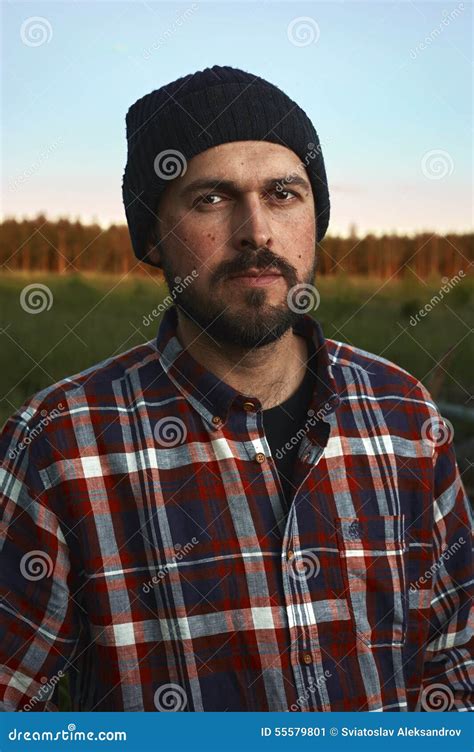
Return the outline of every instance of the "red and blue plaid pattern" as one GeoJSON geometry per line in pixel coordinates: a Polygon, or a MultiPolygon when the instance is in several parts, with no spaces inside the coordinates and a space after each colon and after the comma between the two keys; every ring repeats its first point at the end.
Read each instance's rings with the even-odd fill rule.
{"type": "Polygon", "coordinates": [[[316,383],[306,425],[294,427],[301,441],[292,479],[293,499],[288,512],[262,423],[261,403],[251,395],[242,395],[204,369],[180,345],[176,335],[176,309],[170,307],[163,317],[157,338],[35,394],[6,423],[1,436],[0,505],[0,698],[3,710],[57,709],[52,699],[56,677],[69,671],[74,710],[121,711],[358,711],[467,710],[473,708],[472,569],[472,515],[457,468],[450,435],[429,393],[415,378],[385,359],[324,337],[319,323],[302,315],[294,331],[314,341],[318,351],[316,383]]]}

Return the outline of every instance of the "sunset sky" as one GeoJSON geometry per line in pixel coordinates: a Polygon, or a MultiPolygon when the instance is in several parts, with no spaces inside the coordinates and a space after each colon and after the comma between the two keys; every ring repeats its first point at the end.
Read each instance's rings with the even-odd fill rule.
{"type": "Polygon", "coordinates": [[[231,65],[262,76],[279,86],[307,112],[321,137],[333,205],[329,234],[346,234],[352,223],[362,232],[437,230],[442,233],[472,229],[472,189],[471,2],[463,2],[259,2],[131,2],[74,0],[59,2],[3,2],[3,195],[2,216],[33,216],[42,211],[53,219],[63,216],[106,224],[125,221],[120,185],[126,158],[125,113],[134,100],[178,77],[214,64],[231,65]]]}

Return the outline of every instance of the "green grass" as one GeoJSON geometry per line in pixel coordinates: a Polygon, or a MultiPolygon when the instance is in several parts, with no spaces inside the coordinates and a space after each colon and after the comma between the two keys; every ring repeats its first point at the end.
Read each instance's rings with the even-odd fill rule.
{"type": "MultiPolygon", "coordinates": [[[[0,372],[0,422],[4,420],[33,393],[65,376],[79,371],[115,353],[123,351],[155,336],[160,319],[153,319],[151,325],[145,327],[143,320],[166,295],[166,288],[157,280],[130,278],[120,281],[119,277],[84,275],[57,276],[12,274],[0,276],[0,313],[2,365],[0,372]],[[51,309],[35,314],[25,312],[20,305],[20,295],[23,288],[34,281],[48,286],[54,296],[51,309]]],[[[322,300],[315,314],[322,324],[326,336],[353,344],[392,360],[419,378],[430,388],[433,370],[451,346],[455,346],[446,368],[439,398],[465,405],[472,390],[473,339],[468,334],[474,319],[474,279],[466,278],[456,286],[415,326],[410,326],[410,317],[427,304],[440,287],[440,281],[433,281],[427,286],[415,280],[385,282],[371,278],[323,277],[316,282],[322,300]]]]}

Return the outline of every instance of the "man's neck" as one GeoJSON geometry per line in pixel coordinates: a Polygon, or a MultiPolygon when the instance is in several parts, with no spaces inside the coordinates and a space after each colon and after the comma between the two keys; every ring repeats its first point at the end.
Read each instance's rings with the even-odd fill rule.
{"type": "Polygon", "coordinates": [[[244,395],[258,398],[262,404],[263,409],[268,409],[282,403],[296,391],[304,379],[308,357],[308,347],[304,338],[296,335],[291,328],[279,339],[267,345],[249,350],[231,345],[224,345],[215,341],[179,311],[177,334],[180,343],[196,361],[224,382],[244,395]]]}

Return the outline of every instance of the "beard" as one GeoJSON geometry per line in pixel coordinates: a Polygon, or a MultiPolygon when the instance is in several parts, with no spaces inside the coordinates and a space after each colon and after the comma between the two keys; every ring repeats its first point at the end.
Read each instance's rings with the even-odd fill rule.
{"type": "Polygon", "coordinates": [[[317,256],[316,251],[311,270],[299,281],[294,267],[267,248],[242,253],[234,260],[221,264],[211,276],[208,292],[205,297],[196,288],[192,282],[179,292],[175,290],[177,270],[173,266],[162,245],[161,263],[166,283],[180,311],[207,334],[219,343],[245,349],[258,348],[271,343],[280,338],[289,328],[294,326],[301,313],[289,307],[287,296],[288,291],[299,283],[313,284],[317,265],[317,256]],[[276,305],[267,302],[267,288],[254,288],[239,292],[240,303],[236,299],[229,302],[229,295],[219,291],[219,283],[234,274],[245,272],[251,268],[261,270],[266,269],[279,271],[288,285],[282,301],[276,305]]]}

